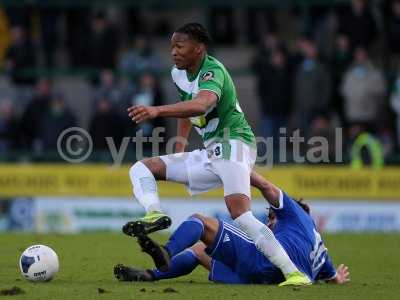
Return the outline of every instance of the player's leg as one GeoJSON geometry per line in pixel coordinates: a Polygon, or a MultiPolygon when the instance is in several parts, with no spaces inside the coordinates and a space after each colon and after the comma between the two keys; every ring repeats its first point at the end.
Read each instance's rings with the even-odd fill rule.
{"type": "MultiPolygon", "coordinates": [[[[206,249],[216,250],[215,248],[211,248],[215,241],[211,238],[217,234],[215,233],[209,232],[205,238],[210,243],[208,246],[203,242],[198,242],[173,257],[169,268],[166,272],[159,269],[147,270],[138,270],[133,268],[129,268],[130,273],[136,275],[136,276],[130,276],[136,278],[138,274],[140,274],[139,279],[151,277],[153,281],[156,280],[168,279],[180,277],[190,273],[200,264],[209,271],[209,280],[215,282],[233,284],[240,284],[249,283],[248,280],[245,280],[238,275],[233,269],[221,261],[211,258],[206,249]]],[[[231,251],[226,251],[226,255],[232,258],[231,251]]],[[[222,249],[220,252],[226,250],[222,249]]]]}
{"type": "Polygon", "coordinates": [[[219,224],[218,220],[214,218],[207,217],[203,215],[199,214],[195,214],[191,216],[180,225],[171,236],[168,241],[164,247],[168,252],[171,257],[184,250],[190,247],[196,243],[201,240],[205,245],[212,245],[218,232],[219,224]]]}
{"type": "Polygon", "coordinates": [[[262,261],[259,258],[264,256],[258,251],[255,245],[245,233],[236,227],[226,222],[218,221],[218,229],[213,230],[212,234],[207,242],[207,246],[204,250],[205,256],[203,265],[209,270],[209,280],[215,282],[234,284],[246,284],[254,282],[255,277],[265,271],[268,266],[275,268],[268,260],[262,261]]]}
{"type": "Polygon", "coordinates": [[[173,256],[168,270],[164,271],[157,269],[145,271],[152,275],[152,279],[156,280],[174,278],[188,274],[199,264],[203,265],[206,269],[210,271],[209,277],[210,281],[233,284],[243,284],[252,282],[249,278],[243,277],[234,271],[237,264],[243,268],[246,264],[243,259],[251,265],[255,265],[252,260],[256,255],[251,258],[246,256],[257,251],[252,242],[238,229],[228,224],[221,222],[214,218],[210,218],[199,214],[195,214],[186,221],[182,223],[178,229],[174,232],[166,246],[171,253],[178,253],[173,256]],[[185,248],[195,240],[199,238],[202,229],[201,242],[198,241],[189,248],[185,248]],[[238,255],[244,255],[242,261],[238,255]],[[198,226],[201,221],[202,225],[198,226]]]}
{"type": "MultiPolygon", "coordinates": [[[[169,240],[165,246],[161,246],[147,235],[143,234],[138,235],[138,242],[141,247],[142,251],[151,256],[154,262],[156,267],[162,271],[166,271],[170,267],[170,263],[171,258],[193,245],[204,237],[209,240],[209,227],[208,223],[212,223],[213,219],[200,216],[202,215],[195,214],[190,217],[179,225],[179,226],[170,237],[169,240]]],[[[215,227],[218,228],[217,224],[215,227]]]]}
{"type": "Polygon", "coordinates": [[[145,270],[132,267],[125,266],[120,264],[114,267],[114,273],[116,278],[121,281],[155,281],[165,279],[175,278],[183,276],[188,274],[192,272],[199,264],[199,260],[196,253],[191,249],[187,249],[172,257],[168,270],[163,271],[158,268],[145,270]]]}
{"type": "Polygon", "coordinates": [[[206,269],[210,270],[211,266],[211,257],[205,252],[206,246],[203,242],[197,242],[189,248],[184,250],[172,257],[169,269],[166,271],[162,271],[158,269],[149,270],[155,280],[167,279],[180,277],[188,274],[192,272],[199,264],[203,265],[206,269]]]}
{"type": "Polygon", "coordinates": [[[141,234],[146,234],[169,227],[171,223],[171,219],[163,212],[161,207],[158,193],[156,180],[166,180],[186,184],[188,184],[188,178],[185,165],[183,158],[177,157],[177,154],[162,156],[145,159],[134,164],[129,171],[130,178],[133,186],[133,192],[135,197],[138,201],[146,210],[146,214],[144,218],[124,224],[123,232],[131,236],[137,236],[141,234]]]}
{"type": "MultiPolygon", "coordinates": [[[[174,263],[173,258],[180,254],[201,240],[206,245],[211,245],[213,244],[219,228],[219,223],[216,219],[203,216],[199,214],[195,214],[190,217],[179,226],[170,237],[166,245],[162,246],[146,235],[138,235],[138,241],[142,251],[150,255],[159,271],[164,272],[169,271],[174,263]]],[[[186,256],[190,256],[188,253],[186,256]]]]}
{"type": "Polygon", "coordinates": [[[147,234],[156,231],[164,229],[169,227],[171,223],[171,219],[166,215],[162,211],[157,190],[157,185],[156,180],[165,180],[166,168],[165,163],[158,157],[153,157],[136,162],[129,170],[129,174],[133,188],[133,192],[135,197],[144,208],[147,214],[141,219],[129,222],[124,225],[122,229],[124,233],[130,236],[137,236],[143,234],[147,234]]]}
{"type": "Polygon", "coordinates": [[[160,246],[156,242],[146,235],[141,235],[138,237],[138,241],[143,251],[151,256],[157,268],[164,271],[168,269],[170,265],[170,258],[172,258],[183,251],[189,248],[201,240],[207,245],[211,245],[213,243],[219,227],[219,223],[216,219],[203,216],[199,214],[194,214],[182,223],[174,232],[170,237],[165,246],[160,246]]]}
{"type": "MultiPolygon", "coordinates": [[[[195,254],[198,259],[199,264],[200,264],[209,271],[209,280],[213,282],[219,283],[232,284],[243,284],[250,283],[250,281],[243,278],[236,272],[230,267],[221,261],[213,258],[206,252],[212,250],[216,250],[211,248],[215,242],[213,242],[207,246],[203,242],[199,242],[191,247],[192,250],[195,254]]],[[[225,256],[233,257],[229,250],[225,254],[225,256]]]]}
{"type": "MultiPolygon", "coordinates": [[[[201,237],[202,242],[197,242],[188,249],[186,249],[173,256],[168,270],[163,271],[158,268],[153,270],[142,270],[126,267],[117,266],[117,272],[122,269],[133,276],[117,276],[117,278],[123,278],[130,277],[142,279],[145,271],[145,278],[151,277],[154,280],[174,278],[188,274],[199,264],[201,264],[210,271],[209,278],[211,281],[234,284],[235,283],[250,283],[252,267],[257,264],[253,261],[257,256],[257,251],[253,243],[238,229],[226,223],[200,215],[194,215],[181,225],[171,238],[170,242],[180,244],[174,246],[175,251],[180,251],[179,247],[186,247],[182,243],[178,242],[179,238],[188,235],[192,236],[192,241],[199,235],[194,233],[200,228],[190,220],[196,217],[203,222],[203,233],[201,237]],[[233,270],[240,264],[241,272],[250,274],[250,276],[243,277],[233,270]],[[186,231],[189,227],[194,227],[194,230],[186,231]]],[[[187,240],[187,244],[192,243],[187,240]]]]}
{"type": "Polygon", "coordinates": [[[205,256],[200,254],[200,248],[199,244],[205,245],[199,242],[203,235],[206,241],[213,242],[212,238],[213,234],[206,229],[213,229],[214,225],[208,225],[208,219],[200,215],[193,215],[183,222],[171,236],[165,248],[161,246],[149,237],[143,234],[138,236],[138,242],[143,252],[149,254],[156,265],[156,269],[150,270],[139,269],[122,265],[116,265],[114,268],[114,273],[117,279],[121,281],[152,281],[179,277],[190,273],[199,263],[206,264],[205,256]]]}
{"type": "Polygon", "coordinates": [[[232,217],[242,230],[254,241],[257,248],[260,251],[277,267],[281,270],[287,280],[281,285],[306,285],[310,284],[310,280],[305,275],[301,273],[291,260],[283,247],[275,237],[273,232],[264,224],[256,219],[250,210],[245,211],[250,205],[250,199],[245,195],[234,194],[225,197],[228,208],[231,213],[232,217]]]}
{"type": "Polygon", "coordinates": [[[299,270],[297,268],[293,263],[279,242],[275,237],[272,231],[264,224],[255,218],[250,209],[250,200],[248,196],[243,194],[232,194],[225,197],[225,201],[232,217],[236,223],[255,243],[258,249],[276,266],[281,269],[282,273],[286,276],[299,270]]]}
{"type": "MultiPolygon", "coordinates": [[[[253,170],[250,177],[251,185],[258,188],[264,197],[268,202],[278,208],[279,204],[280,190],[272,183],[267,180],[262,176],[253,170]]],[[[288,275],[290,276],[285,276],[287,281],[282,282],[279,286],[294,285],[300,285],[305,284],[303,285],[312,284],[306,280],[306,276],[299,272],[294,272],[288,275]]]]}
{"type": "Polygon", "coordinates": [[[129,174],[133,187],[133,191],[134,195],[138,201],[145,209],[147,213],[156,211],[160,212],[162,211],[157,190],[157,185],[156,180],[166,180],[166,166],[164,162],[158,157],[154,157],[152,158],[144,159],[135,163],[129,170],[129,174]]]}
{"type": "MultiPolygon", "coordinates": [[[[239,227],[254,241],[258,249],[276,266],[280,269],[287,279],[299,273],[298,269],[291,260],[282,246],[276,238],[271,230],[264,224],[255,218],[250,209],[250,170],[244,163],[220,159],[213,162],[213,168],[220,177],[223,183],[224,189],[224,195],[226,204],[231,216],[239,227]]],[[[304,275],[304,280],[307,278],[304,275]]]]}
{"type": "Polygon", "coordinates": [[[198,263],[202,265],[203,267],[209,271],[211,270],[212,259],[206,252],[207,245],[202,242],[199,242],[195,244],[190,248],[196,256],[198,260],[198,263]]]}
{"type": "Polygon", "coordinates": [[[209,280],[215,282],[233,284],[240,284],[249,283],[241,277],[228,266],[222,262],[211,258],[206,251],[207,247],[203,242],[197,242],[196,244],[174,256],[171,260],[170,268],[166,271],[162,271],[159,269],[139,269],[134,267],[130,267],[119,264],[114,267],[114,276],[120,281],[154,281],[166,279],[177,278],[189,274],[200,264],[209,271],[209,280]]]}

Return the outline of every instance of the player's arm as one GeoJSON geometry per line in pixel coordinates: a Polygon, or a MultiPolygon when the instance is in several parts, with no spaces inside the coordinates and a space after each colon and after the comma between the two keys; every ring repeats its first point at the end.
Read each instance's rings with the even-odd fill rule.
{"type": "Polygon", "coordinates": [[[250,179],[251,185],[259,189],[263,196],[268,202],[268,203],[274,207],[279,207],[281,206],[280,199],[280,190],[275,185],[268,181],[262,176],[255,171],[254,170],[251,172],[250,179]]]}
{"type": "Polygon", "coordinates": [[[343,284],[344,284],[350,281],[350,274],[348,268],[348,267],[343,264],[339,265],[336,269],[329,255],[327,254],[325,261],[318,273],[317,278],[317,280],[322,280],[328,283],[343,284]]]}
{"type": "Polygon", "coordinates": [[[309,209],[308,205],[301,200],[296,202],[292,199],[285,193],[277,187],[272,183],[268,181],[262,176],[256,172],[252,171],[250,178],[251,185],[258,188],[271,207],[275,212],[277,217],[281,219],[288,217],[292,218],[299,215],[299,208],[301,212],[303,210],[309,213],[309,209]]]}
{"type": "Polygon", "coordinates": [[[189,136],[192,126],[192,124],[190,120],[186,118],[179,118],[177,122],[177,134],[178,140],[175,146],[175,152],[177,153],[184,152],[187,145],[188,136],[189,136]]]}
{"type": "Polygon", "coordinates": [[[333,278],[326,280],[329,283],[340,284],[344,284],[350,281],[350,273],[348,269],[348,267],[343,264],[342,264],[337,267],[335,276],[333,278]]]}
{"type": "Polygon", "coordinates": [[[129,107],[127,110],[132,121],[139,123],[147,120],[152,119],[159,117],[165,117],[186,118],[198,116],[205,114],[210,108],[216,104],[218,97],[216,93],[212,91],[206,90],[200,90],[196,97],[192,100],[177,103],[168,105],[156,106],[145,106],[141,105],[129,107]]]}

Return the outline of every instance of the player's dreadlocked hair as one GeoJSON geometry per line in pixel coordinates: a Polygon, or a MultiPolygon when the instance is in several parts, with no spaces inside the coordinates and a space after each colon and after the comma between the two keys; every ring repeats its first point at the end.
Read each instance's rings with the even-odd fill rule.
{"type": "Polygon", "coordinates": [[[181,33],[186,34],[192,39],[196,41],[204,44],[207,46],[212,42],[211,38],[206,28],[202,25],[198,23],[188,23],[174,31],[177,33],[181,33]]]}

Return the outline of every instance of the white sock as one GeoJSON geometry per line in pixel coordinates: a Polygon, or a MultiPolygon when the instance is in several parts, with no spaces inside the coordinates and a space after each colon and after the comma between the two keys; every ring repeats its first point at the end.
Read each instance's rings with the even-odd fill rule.
{"type": "Polygon", "coordinates": [[[248,211],[235,219],[235,221],[242,230],[254,241],[257,248],[259,250],[277,267],[282,271],[284,275],[291,273],[298,270],[282,246],[279,242],[275,237],[273,233],[266,225],[259,221],[255,218],[251,211],[248,211]]]}
{"type": "Polygon", "coordinates": [[[156,181],[154,176],[148,168],[141,162],[136,162],[130,169],[129,174],[133,187],[133,191],[134,195],[140,204],[145,208],[146,212],[158,211],[162,211],[157,190],[157,186],[156,181]]]}

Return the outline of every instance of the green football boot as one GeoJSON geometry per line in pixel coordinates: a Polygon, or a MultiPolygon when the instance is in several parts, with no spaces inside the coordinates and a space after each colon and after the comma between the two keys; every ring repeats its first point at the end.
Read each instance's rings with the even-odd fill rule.
{"type": "Polygon", "coordinates": [[[128,222],[122,227],[122,231],[129,236],[136,237],[141,235],[145,235],[161,230],[168,228],[172,224],[171,218],[162,212],[154,211],[155,212],[150,212],[146,214],[143,218],[133,221],[128,222]]]}
{"type": "Polygon", "coordinates": [[[297,272],[293,272],[286,275],[286,280],[278,285],[281,287],[282,286],[304,286],[311,285],[312,283],[308,277],[304,274],[302,272],[296,271],[297,272]]]}

